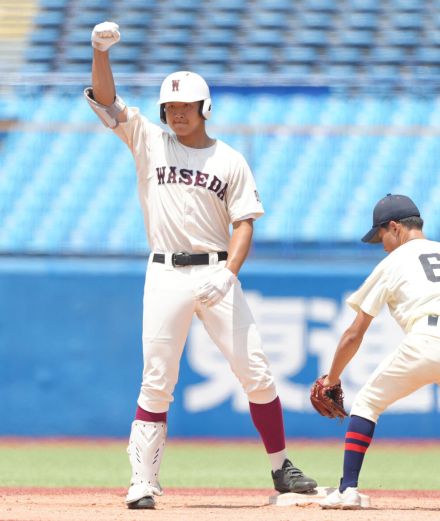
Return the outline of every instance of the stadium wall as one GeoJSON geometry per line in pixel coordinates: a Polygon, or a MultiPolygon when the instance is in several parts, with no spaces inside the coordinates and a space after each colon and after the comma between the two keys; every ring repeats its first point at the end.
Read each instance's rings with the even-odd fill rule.
{"type": "MultiPolygon", "coordinates": [[[[142,298],[145,260],[43,259],[3,258],[0,264],[0,435],[47,436],[127,436],[133,418],[142,370],[141,338],[142,298]]],[[[289,437],[339,437],[345,432],[345,424],[320,418],[309,405],[309,387],[316,376],[328,369],[338,338],[355,314],[343,303],[346,294],[357,288],[372,267],[368,261],[352,263],[327,263],[323,260],[296,262],[272,261],[251,261],[243,268],[241,280],[263,337],[266,352],[270,360],[284,407],[286,432],[289,437]]],[[[200,323],[194,321],[181,363],[180,379],[169,415],[169,432],[172,437],[217,437],[228,438],[255,437],[256,433],[249,417],[246,397],[220,354],[213,345],[200,323]]],[[[434,437],[438,435],[439,396],[437,387],[428,386],[393,406],[379,421],[377,437],[434,437]]],[[[357,390],[380,360],[397,345],[402,334],[385,310],[373,323],[356,358],[343,376],[347,407],[351,404],[357,390]]]]}

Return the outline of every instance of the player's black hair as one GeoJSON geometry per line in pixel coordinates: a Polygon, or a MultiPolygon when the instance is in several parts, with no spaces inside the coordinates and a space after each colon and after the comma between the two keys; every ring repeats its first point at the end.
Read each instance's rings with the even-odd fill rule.
{"type": "MultiPolygon", "coordinates": [[[[422,230],[424,222],[422,218],[417,216],[413,216],[405,218],[395,221],[400,223],[405,227],[409,229],[411,229],[422,230]]],[[[386,229],[388,228],[389,222],[385,223],[380,226],[386,229]]]]}

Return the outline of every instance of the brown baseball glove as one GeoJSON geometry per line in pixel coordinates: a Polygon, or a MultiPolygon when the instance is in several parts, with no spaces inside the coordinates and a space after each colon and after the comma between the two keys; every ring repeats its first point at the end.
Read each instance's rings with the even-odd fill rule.
{"type": "Polygon", "coordinates": [[[313,406],[320,415],[330,418],[338,418],[342,420],[348,415],[344,408],[343,399],[344,397],[342,388],[340,383],[332,386],[324,386],[323,381],[327,375],[322,375],[313,384],[310,391],[310,399],[313,406]]]}

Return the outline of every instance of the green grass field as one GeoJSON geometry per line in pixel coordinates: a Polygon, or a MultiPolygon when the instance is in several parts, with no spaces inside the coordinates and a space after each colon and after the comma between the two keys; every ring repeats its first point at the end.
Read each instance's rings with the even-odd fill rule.
{"type": "MultiPolygon", "coordinates": [[[[45,443],[2,444],[0,439],[0,486],[24,487],[29,486],[60,487],[125,487],[129,479],[129,466],[124,442],[73,442],[55,444],[45,443]]],[[[161,473],[162,487],[221,487],[244,488],[272,488],[267,456],[260,444],[241,442],[208,444],[204,442],[183,443],[170,440],[165,451],[161,473]]],[[[369,449],[362,472],[360,486],[365,489],[440,489],[440,477],[436,470],[440,467],[440,444],[421,446],[413,444],[400,445],[382,444],[378,442],[369,449]]],[[[314,478],[323,486],[335,486],[339,481],[342,465],[342,444],[292,443],[288,445],[289,455],[297,465],[314,478]]]]}

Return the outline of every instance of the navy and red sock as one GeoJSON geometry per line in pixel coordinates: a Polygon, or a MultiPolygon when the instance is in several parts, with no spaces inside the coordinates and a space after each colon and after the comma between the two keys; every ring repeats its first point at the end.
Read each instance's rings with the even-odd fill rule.
{"type": "Polygon", "coordinates": [[[355,415],[350,417],[350,421],[348,427],[345,438],[345,445],[343,473],[339,489],[342,493],[347,487],[357,487],[360,472],[363,462],[365,454],[372,440],[376,424],[372,421],[355,415]]]}

